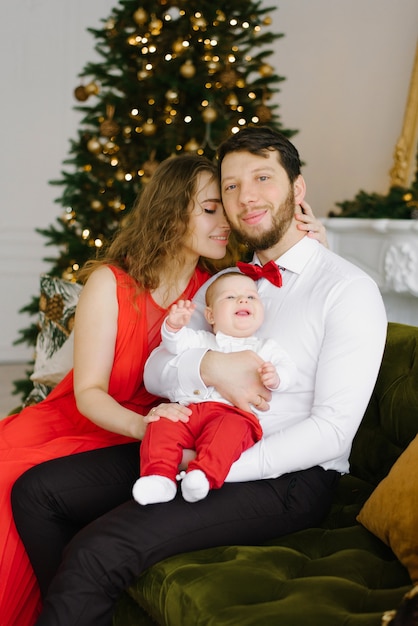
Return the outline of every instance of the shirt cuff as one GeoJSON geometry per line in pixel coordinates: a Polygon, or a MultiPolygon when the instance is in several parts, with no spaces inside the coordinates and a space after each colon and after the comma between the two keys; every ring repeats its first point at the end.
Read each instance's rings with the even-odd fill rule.
{"type": "Polygon", "coordinates": [[[196,396],[196,399],[200,398],[201,399],[206,398],[208,394],[208,389],[204,383],[200,375],[200,365],[204,355],[208,352],[208,348],[193,348],[180,355],[177,362],[179,383],[182,390],[189,396],[196,396]]]}

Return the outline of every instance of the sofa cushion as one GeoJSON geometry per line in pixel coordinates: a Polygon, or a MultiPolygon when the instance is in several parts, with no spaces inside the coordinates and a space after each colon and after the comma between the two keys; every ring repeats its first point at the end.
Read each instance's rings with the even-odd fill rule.
{"type": "Polygon", "coordinates": [[[350,459],[350,470],[352,474],[376,486],[388,473],[394,463],[418,432],[418,328],[391,322],[388,326],[388,332],[384,354],[377,381],[370,401],[357,434],[354,439],[350,459]]]}
{"type": "Polygon", "coordinates": [[[34,371],[30,377],[33,382],[42,384],[52,388],[56,386],[66,375],[69,372],[73,365],[74,335],[72,331],[68,337],[61,346],[46,359],[36,359],[34,371]]]}
{"type": "Polygon", "coordinates": [[[36,403],[44,399],[51,390],[72,367],[72,345],[65,346],[73,328],[75,311],[82,285],[45,274],[40,276],[39,323],[39,331],[36,342],[34,371],[30,378],[34,383],[33,389],[24,401],[24,406],[36,403]]]}
{"type": "Polygon", "coordinates": [[[387,547],[358,524],[357,526],[341,529],[311,529],[292,534],[262,546],[236,546],[213,548],[170,558],[154,566],[144,573],[130,590],[131,596],[140,603],[156,622],[165,626],[232,626],[276,626],[280,624],[287,626],[380,626],[383,613],[390,608],[396,608],[411,584],[407,572],[387,547]]]}
{"type": "Polygon", "coordinates": [[[361,523],[390,547],[400,560],[408,569],[412,581],[418,582],[418,434],[393,466],[388,475],[376,488],[361,510],[357,519],[361,523]]]}

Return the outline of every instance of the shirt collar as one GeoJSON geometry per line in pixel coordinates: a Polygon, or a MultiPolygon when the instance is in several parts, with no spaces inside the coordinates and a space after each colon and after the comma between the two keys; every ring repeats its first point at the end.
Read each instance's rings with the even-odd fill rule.
{"type": "Polygon", "coordinates": [[[216,332],[216,342],[218,346],[225,349],[229,347],[236,346],[240,346],[243,344],[247,346],[252,346],[256,347],[258,340],[255,336],[247,337],[234,337],[230,335],[227,335],[220,331],[216,332]]]}
{"type": "MultiPolygon", "coordinates": [[[[300,274],[318,249],[319,242],[306,236],[298,242],[277,259],[275,261],[278,266],[295,273],[300,274]]],[[[258,258],[257,254],[254,254],[253,263],[262,265],[258,258]]]]}

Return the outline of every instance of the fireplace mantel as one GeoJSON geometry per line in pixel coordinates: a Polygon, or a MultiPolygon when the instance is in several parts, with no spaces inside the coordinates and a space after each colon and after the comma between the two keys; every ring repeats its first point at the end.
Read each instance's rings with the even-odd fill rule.
{"type": "Polygon", "coordinates": [[[323,222],[327,229],[330,248],[366,271],[377,283],[382,294],[389,320],[418,326],[418,220],[365,219],[347,218],[323,218],[323,222]]]}

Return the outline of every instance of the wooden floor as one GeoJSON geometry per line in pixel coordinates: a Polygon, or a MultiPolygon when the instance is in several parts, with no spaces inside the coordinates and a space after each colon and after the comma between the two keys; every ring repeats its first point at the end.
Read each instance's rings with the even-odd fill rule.
{"type": "Polygon", "coordinates": [[[4,417],[20,403],[20,397],[16,395],[11,395],[14,388],[13,383],[14,380],[19,380],[25,377],[25,372],[28,367],[27,363],[18,363],[6,364],[2,363],[0,366],[0,419],[4,417]]]}

